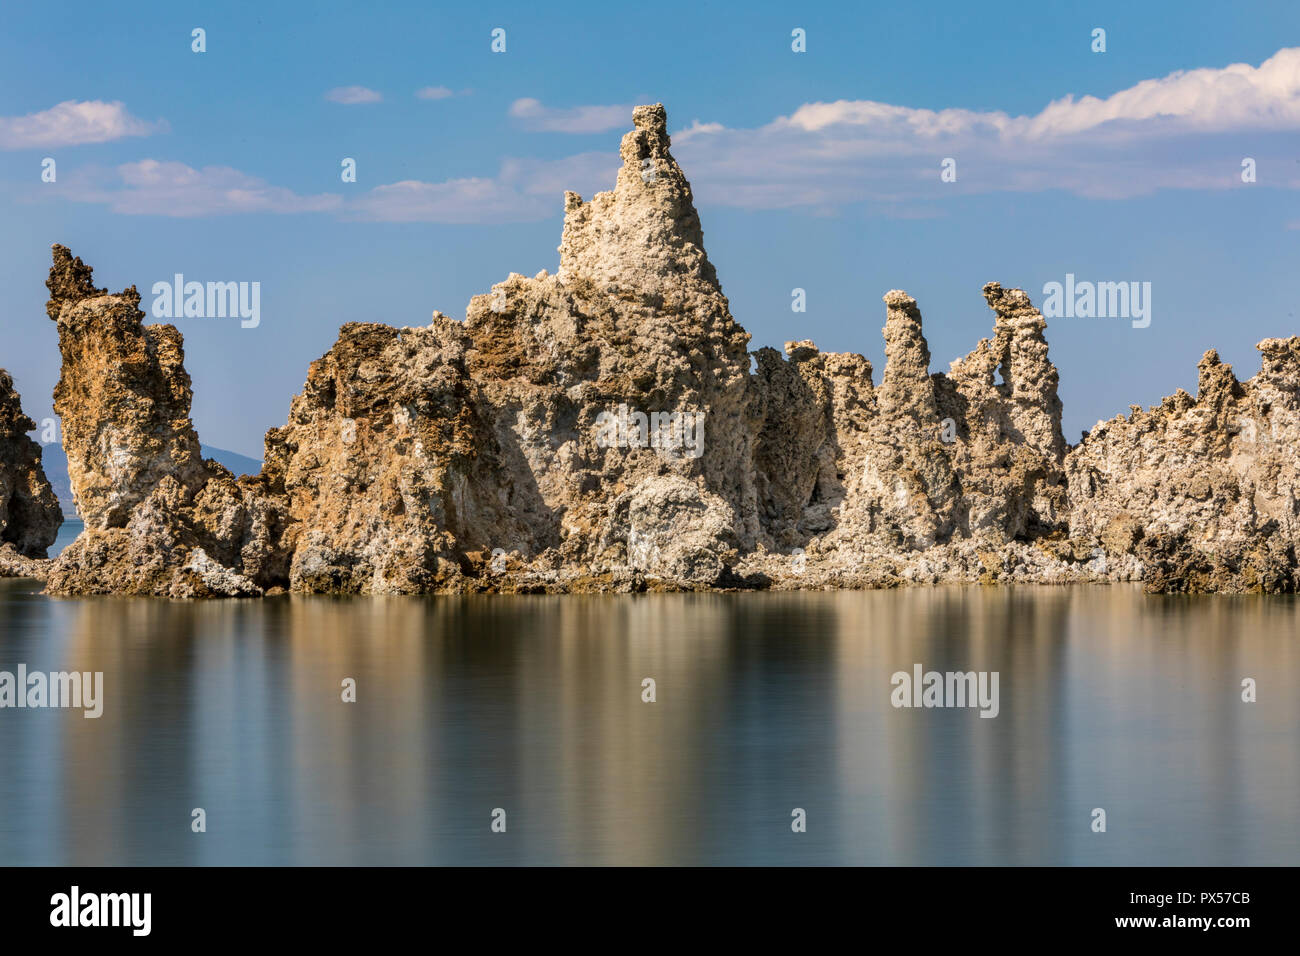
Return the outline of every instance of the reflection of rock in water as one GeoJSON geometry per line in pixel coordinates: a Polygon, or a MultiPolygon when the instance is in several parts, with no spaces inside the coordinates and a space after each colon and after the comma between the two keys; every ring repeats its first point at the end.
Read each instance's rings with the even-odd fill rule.
{"type": "Polygon", "coordinates": [[[235,614],[236,606],[199,605],[116,599],[54,604],[51,612],[55,628],[67,635],[62,667],[104,674],[104,713],[98,720],[65,720],[61,758],[65,770],[59,811],[68,824],[67,852],[86,865],[117,865],[136,862],[198,863],[198,845],[188,840],[190,810],[202,800],[187,805],[207,746],[220,748],[221,742],[213,738],[198,746],[205,685],[194,665],[204,651],[197,638],[205,620],[235,614]]]}
{"type": "MultiPolygon", "coordinates": [[[[1052,858],[1061,850],[1059,832],[1034,833],[1035,846],[1027,846],[1024,823],[1007,817],[1006,805],[1058,804],[1066,798],[1069,759],[1058,744],[1067,731],[1068,628],[1073,589],[974,589],[939,587],[838,597],[836,689],[844,727],[868,728],[868,739],[845,740],[840,748],[839,791],[862,787],[857,806],[847,813],[846,841],[856,852],[847,862],[927,861],[939,849],[980,859],[982,847],[996,847],[1003,863],[1052,858]],[[934,672],[999,672],[999,709],[996,719],[980,719],[978,709],[893,709],[890,700],[894,672],[911,672],[914,664],[934,672]],[[959,793],[962,799],[939,818],[929,810],[937,793],[959,793]]],[[[825,600],[824,596],[809,595],[809,603],[825,600]]]]}
{"type": "MultiPolygon", "coordinates": [[[[711,821],[712,812],[726,816],[727,794],[708,795],[712,789],[741,783],[712,777],[717,740],[701,729],[716,725],[735,704],[729,681],[737,643],[735,602],[707,594],[634,600],[595,597],[483,599],[435,603],[432,624],[444,673],[463,675],[470,660],[471,683],[458,682],[436,700],[442,754],[459,754],[472,779],[442,775],[434,784],[438,804],[501,806],[516,820],[529,853],[558,863],[669,863],[686,856],[708,859],[708,842],[728,835],[726,820],[711,821]],[[467,720],[492,738],[492,747],[480,753],[467,752],[462,729],[467,720]],[[642,700],[643,678],[656,681],[656,702],[642,700]]],[[[488,839],[485,814],[483,833],[447,834],[459,853],[497,855],[518,852],[488,839]]]]}
{"type": "Polygon", "coordinates": [[[24,828],[0,828],[0,856],[19,862],[107,864],[740,863],[1233,864],[1286,861],[1300,842],[1294,807],[1300,679],[1295,603],[1281,598],[1144,597],[1137,588],[919,588],[867,592],[535,597],[512,596],[180,602],[115,599],[50,601],[13,582],[0,584],[5,646],[35,667],[104,672],[105,715],[88,721],[77,712],[8,712],[0,722],[0,749],[11,756],[0,790],[7,812],[23,814],[24,828]],[[916,663],[931,671],[999,671],[1000,711],[991,721],[972,709],[891,707],[891,675],[916,663]],[[1104,806],[1118,840],[1090,840],[1089,811],[1104,806]],[[1259,703],[1241,703],[1240,680],[1259,678],[1259,703]],[[507,810],[508,837],[490,833],[490,813],[507,810]],[[189,832],[195,806],[208,811],[208,834],[189,832]],[[795,807],[808,811],[807,833],[790,832],[795,807]],[[341,681],[356,680],[357,703],[343,703],[341,681]],[[644,677],[656,680],[656,703],[641,700],[644,677]]]}

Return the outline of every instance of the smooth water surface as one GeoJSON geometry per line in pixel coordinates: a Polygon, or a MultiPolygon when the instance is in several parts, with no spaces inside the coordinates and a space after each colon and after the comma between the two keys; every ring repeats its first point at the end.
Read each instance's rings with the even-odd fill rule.
{"type": "Polygon", "coordinates": [[[0,669],[103,671],[105,714],[89,720],[78,710],[0,709],[0,864],[1296,864],[1300,858],[1300,614],[1294,598],[1148,597],[1131,587],[920,588],[878,592],[544,597],[300,598],[215,602],[46,598],[33,581],[0,581],[0,669]],[[895,709],[890,676],[917,663],[932,671],[999,671],[1000,713],[986,720],[973,709],[895,709]],[[1241,680],[1258,681],[1258,702],[1242,702],[1241,680]],[[807,833],[791,832],[792,809],[807,811],[807,833]],[[1107,811],[1107,832],[1091,832],[1093,808],[1107,811]],[[206,810],[207,832],[191,832],[192,810],[206,810]],[[356,679],[357,702],[341,701],[343,679],[356,679]],[[657,701],[642,702],[642,679],[656,680],[657,701]],[[506,811],[506,833],[490,831],[496,808],[506,811]]]}

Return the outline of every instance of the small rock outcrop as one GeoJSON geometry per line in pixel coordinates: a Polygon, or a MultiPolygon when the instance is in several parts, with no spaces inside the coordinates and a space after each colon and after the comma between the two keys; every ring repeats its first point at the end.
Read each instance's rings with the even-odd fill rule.
{"type": "Polygon", "coordinates": [[[283,522],[278,547],[285,556],[280,584],[293,590],[332,593],[413,593],[454,586],[461,573],[459,557],[476,529],[500,526],[503,539],[511,520],[505,506],[519,498],[497,483],[501,453],[490,445],[491,430],[475,409],[481,400],[465,368],[468,337],[461,325],[437,314],[431,327],[398,329],[374,324],[345,324],[333,349],[311,366],[304,391],[293,400],[287,425],[267,433],[263,479],[271,498],[283,501],[283,522]]]}
{"type": "Polygon", "coordinates": [[[52,488],[43,471],[41,447],[27,435],[37,426],[22,410],[20,399],[9,373],[0,368],[0,576],[45,577],[48,569],[47,550],[54,541],[62,521],[62,513],[52,488]]]}
{"type": "Polygon", "coordinates": [[[1300,585],[1296,554],[1300,541],[1300,478],[1296,449],[1300,440],[1300,337],[1266,339],[1257,346],[1263,357],[1261,372],[1243,384],[1212,349],[1200,360],[1197,397],[1181,390],[1149,410],[1132,405],[1130,414],[1097,425],[1068,456],[1071,534],[1084,546],[1103,554],[1113,576],[1144,581],[1148,590],[1162,592],[1294,592],[1300,585]]]}
{"type": "Polygon", "coordinates": [[[91,269],[57,244],[49,280],[48,315],[57,323],[63,371],[54,393],[54,408],[61,418],[73,496],[86,529],[55,560],[46,585],[49,593],[114,593],[185,597],[260,595],[259,586],[231,569],[239,567],[240,552],[252,519],[240,487],[227,469],[202,457],[190,418],[191,382],[184,368],[181,334],[171,325],[143,325],[139,294],[133,286],[114,296],[93,286],[91,269]]]}
{"type": "Polygon", "coordinates": [[[1263,342],[1264,371],[1243,385],[1208,352],[1197,399],[1181,394],[1155,409],[1102,425],[1072,450],[1063,439],[1057,370],[1049,359],[1044,319],[1024,291],[989,282],[982,294],[994,315],[992,334],[945,372],[933,372],[917,300],[898,289],[885,294],[884,364],[879,383],[863,355],[822,352],[806,339],[752,353],[707,256],[690,186],[671,154],[664,108],[636,107],[615,188],[587,200],[568,192],[558,272],[510,276],[470,302],[463,323],[435,311],[428,327],[346,324],[330,351],[312,365],[283,425],[267,432],[262,474],[238,479],[199,452],[180,333],[170,325],[144,325],[134,287],[113,296],[94,286],[91,269],[56,245],[47,312],[58,325],[64,370],[54,400],[63,421],[71,484],[87,529],[54,563],[47,588],[54,593],[131,593],[178,597],[253,596],[284,591],[353,594],[491,590],[560,591],[738,587],[867,587],[940,582],[1143,580],[1155,590],[1295,591],[1298,518],[1295,440],[1300,434],[1300,339],[1263,342]]]}

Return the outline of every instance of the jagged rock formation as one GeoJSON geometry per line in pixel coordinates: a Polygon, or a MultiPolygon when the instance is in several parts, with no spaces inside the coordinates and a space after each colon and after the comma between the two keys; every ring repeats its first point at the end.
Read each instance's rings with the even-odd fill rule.
{"type": "Polygon", "coordinates": [[[334,349],[312,366],[304,392],[294,400],[287,426],[267,435],[265,479],[271,492],[287,500],[285,550],[292,554],[286,584],[293,590],[380,593],[481,586],[499,566],[535,568],[546,580],[589,580],[592,587],[618,586],[648,572],[699,585],[715,583],[758,531],[752,489],[748,336],[733,320],[706,255],[688,184],[668,152],[665,112],[659,107],[639,107],[622,146],[624,164],[615,189],[586,203],[569,193],[558,275],[512,276],[470,303],[464,324],[437,314],[428,328],[345,325],[334,349]],[[642,447],[641,435],[605,434],[597,424],[602,415],[617,416],[621,406],[635,413],[700,414],[710,454],[696,457],[667,429],[660,447],[642,447]]]}
{"type": "Polygon", "coordinates": [[[475,413],[479,398],[464,365],[468,337],[461,326],[438,314],[428,329],[400,329],[374,324],[345,324],[337,344],[311,367],[304,392],[293,400],[287,426],[268,432],[263,477],[271,494],[286,501],[282,552],[288,557],[280,580],[296,590],[351,593],[420,592],[454,584],[459,574],[459,543],[477,528],[506,520],[502,506],[512,496],[498,493],[492,473],[501,456],[491,445],[488,424],[475,413]]]}
{"type": "Polygon", "coordinates": [[[73,493],[86,530],[56,559],[47,583],[49,593],[118,593],[186,597],[261,594],[258,586],[234,569],[242,567],[242,550],[256,524],[241,488],[225,468],[200,456],[197,436],[189,420],[190,380],[184,368],[181,334],[170,325],[143,326],[139,295],[134,286],[115,296],[93,287],[91,269],[56,244],[46,313],[58,324],[63,371],[54,393],[54,410],[60,415],[73,493]]]}
{"type": "Polygon", "coordinates": [[[994,335],[945,373],[930,374],[930,355],[915,299],[896,289],[886,294],[885,368],[880,387],[873,389],[870,363],[860,355],[820,354],[812,342],[787,343],[788,363],[772,349],[759,350],[757,382],[765,423],[756,459],[759,487],[785,490],[777,510],[784,519],[771,522],[771,544],[798,556],[748,555],[743,566],[789,586],[875,586],[911,581],[1025,579],[1054,581],[1092,578],[1094,567],[1037,547],[1043,540],[1064,536],[1066,504],[1063,464],[1067,446],[1061,433],[1057,373],[1047,356],[1043,319],[1024,293],[989,283],[983,292],[996,317],[994,335]]]}
{"type": "Polygon", "coordinates": [[[1261,376],[1241,386],[1211,353],[1202,364],[1202,392],[1100,427],[1074,450],[1063,439],[1057,371],[1048,358],[1044,319],[1023,291],[989,283],[982,291],[995,316],[993,334],[944,373],[932,373],[917,302],[901,290],[886,293],[885,365],[879,386],[861,355],[822,353],[808,340],[751,354],[707,256],[689,185],[670,153],[663,106],[637,107],[615,188],[586,201],[567,193],[558,273],[510,277],[470,302],[464,323],[435,312],[429,327],[345,324],[334,347],[313,365],[284,425],[267,433],[263,473],[239,479],[199,453],[179,332],[170,326],[143,326],[134,287],[114,296],[94,287],[90,269],[56,245],[48,312],[59,328],[64,368],[56,394],[74,491],[87,531],[56,560],[50,591],[205,596],[298,592],[401,593],[453,590],[624,590],[644,588],[886,586],[909,582],[1144,580],[1159,590],[1295,590],[1296,432],[1300,427],[1300,340],[1267,340],[1261,376]]]}
{"type": "Polygon", "coordinates": [[[1296,449],[1300,434],[1300,337],[1266,339],[1257,346],[1263,354],[1262,370],[1254,379],[1242,384],[1212,349],[1200,360],[1197,398],[1181,390],[1146,412],[1134,405],[1130,415],[1099,424],[1068,457],[1071,532],[1085,545],[1103,551],[1115,575],[1143,579],[1151,591],[1235,592],[1240,591],[1293,592],[1300,586],[1296,552],[1300,539],[1300,481],[1296,449]]]}
{"type": "MultiPolygon", "coordinates": [[[[622,165],[615,189],[586,202],[568,192],[557,276],[511,277],[490,295],[471,299],[465,324],[472,340],[467,367],[493,409],[497,442],[514,452],[524,483],[536,485],[536,503],[529,521],[531,536],[519,550],[550,544],[564,564],[576,564],[599,576],[621,568],[704,584],[717,583],[738,549],[752,547],[758,528],[750,463],[756,422],[751,405],[747,333],[733,319],[707,256],[689,185],[669,152],[665,110],[658,104],[634,110],[635,129],[622,139],[622,165]],[[601,431],[601,415],[620,419],[626,405],[630,426],[601,431]],[[655,413],[679,416],[656,429],[655,413]]],[[[512,549],[510,542],[482,542],[512,549]]]]}
{"type": "Polygon", "coordinates": [[[45,577],[48,563],[44,560],[62,522],[62,515],[57,500],[42,468],[40,446],[27,435],[37,426],[22,410],[19,396],[9,373],[0,368],[0,576],[45,577]]]}

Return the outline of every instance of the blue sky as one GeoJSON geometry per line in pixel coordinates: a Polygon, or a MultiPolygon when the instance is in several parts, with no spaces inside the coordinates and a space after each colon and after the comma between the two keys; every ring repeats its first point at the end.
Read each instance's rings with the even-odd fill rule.
{"type": "Polygon", "coordinates": [[[824,350],[862,351],[882,371],[883,292],[902,287],[919,300],[937,372],[989,334],[992,318],[979,292],[986,280],[1025,288],[1041,306],[1043,284],[1064,279],[1152,283],[1152,325],[1136,330],[1124,319],[1048,319],[1051,354],[1061,373],[1067,439],[1077,442],[1080,429],[1195,383],[1198,358],[1212,346],[1246,378],[1258,371],[1258,339],[1300,332],[1300,4],[1274,3],[894,5],[826,4],[223,4],[70,2],[53,15],[40,4],[8,4],[0,15],[0,364],[14,375],[30,415],[45,417],[58,371],[57,335],[43,310],[50,243],[67,243],[113,291],[136,283],[149,306],[151,285],[180,271],[192,280],[261,282],[261,325],[246,330],[234,319],[179,319],[195,389],[194,418],[205,443],[260,457],[264,429],[284,422],[291,398],[346,320],[425,325],[433,308],[462,317],[467,301],[509,274],[556,269],[564,189],[609,188],[632,103],[665,102],[676,155],[695,187],[710,257],[754,348],[810,337],[824,350]],[[339,180],[343,157],[357,160],[357,183],[339,180]],[[806,289],[807,312],[791,313],[791,289],[806,289]],[[940,182],[940,162],[956,159],[957,182],[940,182]],[[1241,182],[1242,158],[1256,159],[1256,183],[1241,182]],[[807,31],[807,53],[791,52],[793,28],[807,31]],[[493,28],[506,29],[506,53],[490,51],[493,28]],[[43,158],[56,159],[57,181],[41,182],[43,158]],[[193,28],[206,30],[206,53],[191,52],[193,28]],[[1106,29],[1106,52],[1091,50],[1096,27],[1106,29]]]}

